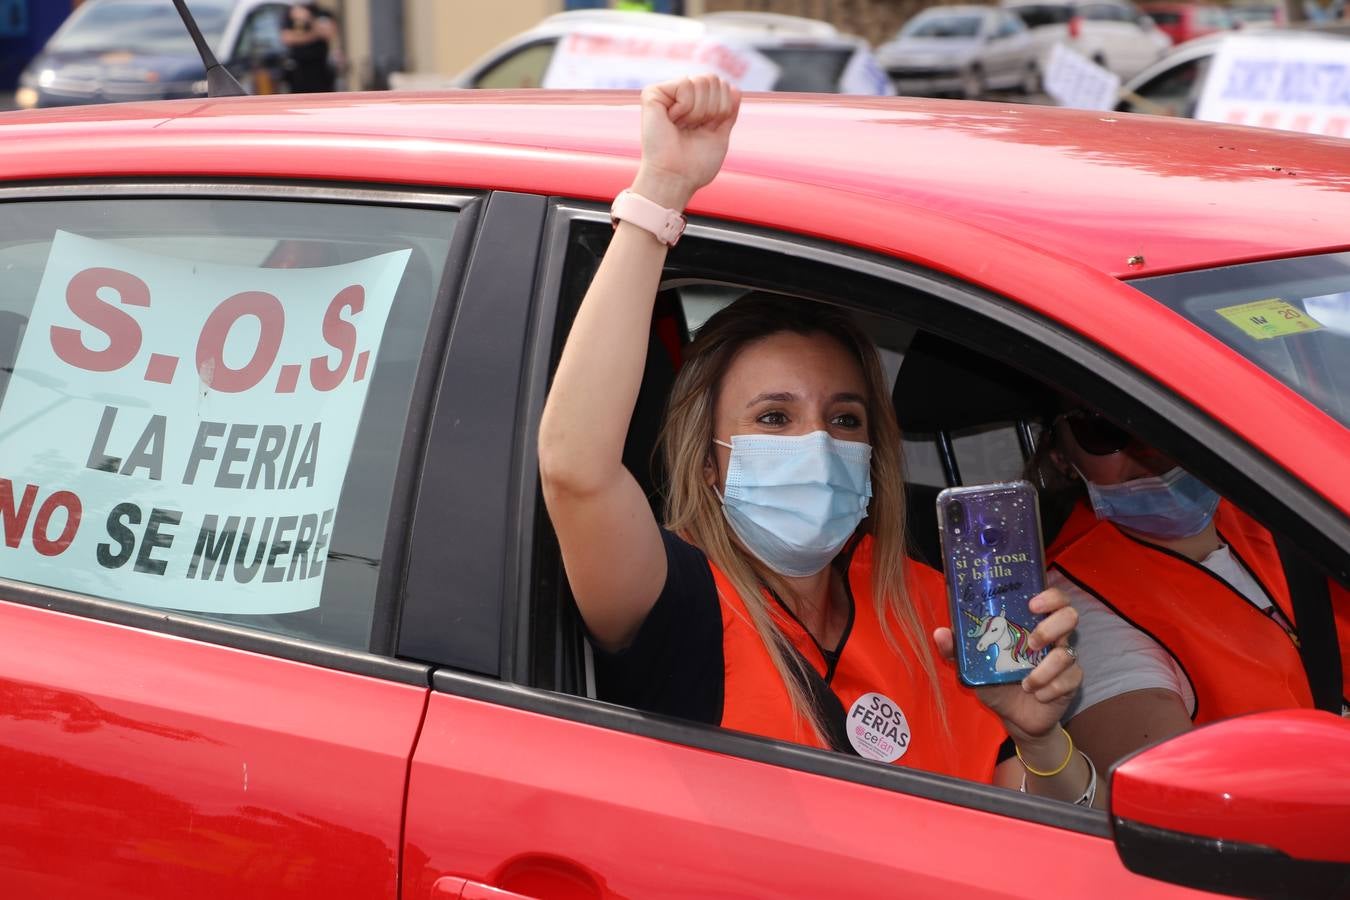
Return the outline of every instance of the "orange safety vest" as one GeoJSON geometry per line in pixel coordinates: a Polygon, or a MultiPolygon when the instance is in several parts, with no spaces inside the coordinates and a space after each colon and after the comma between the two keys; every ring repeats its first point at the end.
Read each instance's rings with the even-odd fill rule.
{"type": "MultiPolygon", "coordinates": [[[[987,783],[991,781],[999,747],[1006,737],[1001,721],[977,700],[973,691],[958,682],[954,669],[939,658],[937,684],[926,676],[916,659],[902,660],[886,641],[871,598],[872,540],[868,535],[859,542],[851,557],[847,580],[854,600],[853,618],[833,670],[808,632],[774,600],[769,600],[778,626],[839,699],[844,708],[850,740],[863,758],[884,759],[900,751],[896,764],[987,783]],[[940,691],[946,710],[940,711],[935,697],[940,691]]],[[[744,604],[726,576],[710,562],[718,593],[723,622],[724,698],[721,726],[776,739],[824,747],[808,724],[794,715],[785,687],[749,617],[744,604]]],[[[926,640],[935,626],[950,624],[942,575],[913,561],[907,569],[907,590],[921,622],[926,640]]],[[[906,646],[900,625],[892,620],[892,631],[902,647],[906,646]]]]}
{"type": "MultiPolygon", "coordinates": [[[[1125,535],[1109,521],[1098,521],[1088,504],[1080,503],[1047,554],[1053,566],[1165,648],[1179,664],[1194,689],[1197,704],[1192,718],[1198,723],[1264,710],[1314,706],[1295,635],[1201,564],[1125,535]]],[[[1221,502],[1215,519],[1220,536],[1290,623],[1297,625],[1284,573],[1271,533],[1226,501],[1221,502]]],[[[1330,588],[1343,648],[1350,645],[1350,595],[1333,583],[1330,588]]]]}

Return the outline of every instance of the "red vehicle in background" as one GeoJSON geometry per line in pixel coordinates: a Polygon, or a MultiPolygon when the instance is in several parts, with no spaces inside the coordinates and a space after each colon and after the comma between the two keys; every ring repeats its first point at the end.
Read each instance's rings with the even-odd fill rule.
{"type": "MultiPolygon", "coordinates": [[[[1144,750],[1113,769],[1109,813],[604,704],[537,484],[536,425],[559,350],[612,231],[608,205],[636,172],[639,112],[636,93],[474,91],[167,101],[0,114],[0,842],[0,883],[6,900],[577,898],[799,897],[1044,898],[1339,897],[1350,878],[1350,725],[1336,704],[1221,721],[1144,750]]],[[[1035,443],[1026,400],[1040,385],[1064,386],[1182,464],[1300,549],[1312,571],[1350,584],[1350,234],[1350,157],[1341,141],[1177,120],[998,104],[763,95],[747,98],[722,174],[691,201],[687,231],[668,256],[626,462],[659,504],[655,433],[684,341],[711,312],[753,290],[848,308],[882,349],[907,438],[908,526],[920,557],[936,553],[935,494],[947,484],[1007,480],[1035,443]]],[[[1335,656],[1335,633],[1299,615],[1310,684],[1335,656]]]]}
{"type": "Polygon", "coordinates": [[[1227,9],[1213,5],[1192,3],[1146,2],[1140,4],[1140,9],[1152,19],[1162,31],[1172,38],[1173,44],[1180,44],[1197,37],[1237,27],[1236,21],[1227,9]]]}

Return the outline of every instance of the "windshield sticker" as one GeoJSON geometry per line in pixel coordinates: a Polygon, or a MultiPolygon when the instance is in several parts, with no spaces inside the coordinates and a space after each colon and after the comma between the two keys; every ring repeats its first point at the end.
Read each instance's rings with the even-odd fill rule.
{"type": "Polygon", "coordinates": [[[1312,318],[1279,297],[1260,300],[1216,309],[1215,312],[1253,338],[1259,340],[1286,337],[1291,335],[1320,330],[1322,326],[1312,318]]]}
{"type": "Polygon", "coordinates": [[[166,257],[58,231],[0,412],[0,570],[5,577],[160,608],[235,614],[284,613],[317,607],[341,490],[390,306],[411,251],[403,250],[337,266],[297,269],[223,265],[166,257]]]}

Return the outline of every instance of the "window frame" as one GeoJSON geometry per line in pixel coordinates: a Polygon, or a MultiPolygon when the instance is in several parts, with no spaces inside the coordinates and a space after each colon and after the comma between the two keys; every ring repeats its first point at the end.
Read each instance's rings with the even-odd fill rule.
{"type": "MultiPolygon", "coordinates": [[[[923,323],[925,328],[1006,363],[1018,352],[1020,365],[1058,383],[1074,383],[1080,395],[1122,416],[1141,437],[1190,460],[1204,460],[1216,486],[1264,521],[1300,540],[1320,561],[1334,560],[1343,576],[1350,568],[1350,541],[1350,521],[1301,483],[1203,412],[1096,344],[1008,299],[944,274],[877,254],[795,234],[695,217],[667,262],[662,283],[688,278],[739,281],[821,300],[851,297],[859,309],[923,323]],[[886,294],[885,304],[875,302],[878,290],[886,294]]],[[[637,711],[532,684],[532,641],[539,638],[531,620],[535,594],[531,580],[540,548],[538,528],[517,527],[507,559],[517,592],[503,597],[504,636],[515,638],[514,647],[505,644],[501,682],[445,669],[432,673],[434,690],[838,779],[1108,839],[1112,831],[1104,813],[901,767],[877,766],[841,755],[637,711]]],[[[609,211],[596,204],[554,197],[550,206],[533,307],[513,476],[521,526],[543,513],[538,484],[536,445],[539,419],[562,335],[554,332],[562,307],[563,270],[577,227],[609,228],[609,211]]]]}
{"type": "Polygon", "coordinates": [[[424,686],[429,682],[429,666],[394,658],[392,650],[413,533],[407,522],[418,485],[415,475],[424,454],[432,401],[439,391],[442,372],[441,357],[483,204],[481,192],[419,188],[402,190],[394,186],[355,187],[342,184],[192,180],[157,182],[149,181],[93,182],[0,188],[0,204],[11,202],[138,199],[260,200],[424,208],[457,214],[440,283],[433,299],[420,365],[409,400],[409,415],[394,472],[392,498],[384,536],[368,651],[363,651],[139,605],[0,578],[1,602],[12,602],[320,666],[424,686]]]}

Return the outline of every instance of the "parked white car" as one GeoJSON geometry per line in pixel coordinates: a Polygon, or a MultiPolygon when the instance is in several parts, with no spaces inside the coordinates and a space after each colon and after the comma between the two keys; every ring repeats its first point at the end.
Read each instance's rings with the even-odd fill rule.
{"type": "Polygon", "coordinates": [[[1130,3],[1117,0],[1092,0],[1078,3],[1059,0],[1002,0],[1003,8],[1016,13],[1028,27],[1043,65],[1054,45],[1062,43],[1125,80],[1131,77],[1166,54],[1173,42],[1152,20],[1130,3]]]}
{"type": "MultiPolygon", "coordinates": [[[[698,62],[733,54],[753,72],[768,74],[745,85],[752,89],[861,94],[894,94],[866,40],[842,33],[827,23],[793,16],[758,13],[717,13],[696,17],[604,10],[578,10],[553,15],[491,50],[453,80],[453,86],[465,88],[551,88],[639,87],[668,76],[667,69],[685,71],[698,62]],[[597,50],[593,65],[579,58],[578,46],[597,50]],[[681,55],[686,47],[692,55],[681,55]]],[[[708,68],[730,78],[732,72],[708,68]]]]}
{"type": "Polygon", "coordinates": [[[877,48],[877,58],[900,94],[955,93],[967,99],[976,99],[990,89],[1017,89],[1029,94],[1038,91],[1040,71],[1037,48],[1021,19],[1007,11],[989,6],[943,6],[926,8],[908,21],[891,41],[877,48]]]}

